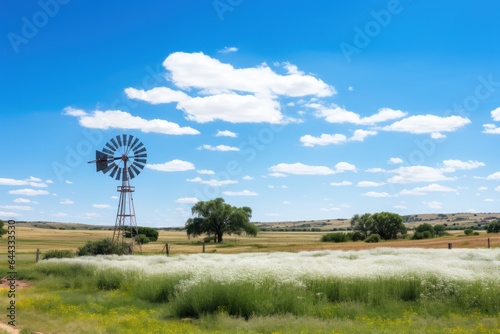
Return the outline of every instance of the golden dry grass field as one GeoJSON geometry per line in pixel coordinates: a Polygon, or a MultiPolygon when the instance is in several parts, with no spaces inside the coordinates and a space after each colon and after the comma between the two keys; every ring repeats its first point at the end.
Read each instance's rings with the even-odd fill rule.
{"type": "MultiPolygon", "coordinates": [[[[380,247],[433,248],[447,248],[450,242],[453,248],[487,248],[489,237],[491,247],[500,247],[500,234],[486,234],[483,230],[478,236],[465,236],[462,231],[451,231],[449,236],[439,238],[420,240],[405,240],[385,241],[378,243],[352,242],[344,243],[329,243],[321,242],[320,238],[328,231],[316,232],[259,232],[258,237],[234,236],[225,235],[223,244],[206,243],[205,252],[229,253],[252,252],[266,252],[285,251],[294,252],[306,250],[353,250],[380,247]]],[[[97,240],[113,236],[113,230],[65,230],[29,227],[16,227],[16,254],[35,253],[38,248],[42,254],[49,250],[75,250],[90,240],[97,240]]],[[[169,243],[170,255],[202,252],[202,237],[188,239],[185,232],[177,231],[166,231],[160,230],[158,241],[141,246],[144,254],[154,254],[165,253],[165,244],[169,243]]],[[[6,254],[7,250],[5,235],[0,241],[0,254],[6,254]]]]}

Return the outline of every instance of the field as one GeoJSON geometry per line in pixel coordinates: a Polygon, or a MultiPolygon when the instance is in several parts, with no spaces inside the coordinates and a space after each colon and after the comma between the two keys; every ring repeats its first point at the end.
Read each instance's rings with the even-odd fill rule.
{"type": "MultiPolygon", "coordinates": [[[[160,231],[159,241],[142,246],[142,255],[88,257],[34,262],[36,250],[66,249],[74,250],[88,241],[112,236],[112,231],[107,230],[43,228],[20,226],[16,230],[16,265],[18,280],[26,286],[18,286],[16,291],[17,327],[25,333],[36,331],[47,333],[396,333],[500,333],[500,235],[483,233],[477,236],[464,236],[462,231],[452,231],[452,235],[435,239],[390,241],[373,244],[358,242],[338,244],[319,242],[320,237],[326,232],[262,232],[256,237],[226,236],[223,244],[206,243],[203,255],[201,238],[188,240],[183,231],[160,231]],[[165,256],[165,243],[170,245],[170,257],[165,256]],[[486,248],[489,237],[491,249],[486,248]]],[[[7,287],[3,287],[0,299],[1,305],[7,305],[7,287]]],[[[6,254],[6,241],[4,237],[0,241],[1,254],[6,254]]],[[[6,262],[0,266],[6,272],[6,262]]]]}

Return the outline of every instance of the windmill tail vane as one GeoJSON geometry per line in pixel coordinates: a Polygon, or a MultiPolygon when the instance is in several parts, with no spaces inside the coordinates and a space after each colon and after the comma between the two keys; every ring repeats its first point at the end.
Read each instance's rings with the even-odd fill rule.
{"type": "MultiPolygon", "coordinates": [[[[117,187],[117,190],[120,194],[112,242],[122,251],[125,244],[125,236],[128,228],[130,233],[134,232],[138,236],[138,232],[132,195],[136,188],[130,186],[130,180],[134,178],[141,173],[146,164],[147,152],[143,143],[137,138],[131,135],[122,134],[112,138],[107,142],[101,151],[96,150],[96,159],[88,163],[96,163],[96,172],[101,172],[108,175],[116,180],[122,180],[122,185],[117,187]]],[[[129,252],[133,252],[134,237],[129,252]]]]}

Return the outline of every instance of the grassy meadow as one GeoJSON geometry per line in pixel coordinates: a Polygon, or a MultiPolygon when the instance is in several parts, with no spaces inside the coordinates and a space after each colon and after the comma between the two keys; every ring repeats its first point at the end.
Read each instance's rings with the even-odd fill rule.
{"type": "MultiPolygon", "coordinates": [[[[357,242],[337,244],[319,242],[320,237],[326,232],[262,232],[256,237],[225,236],[224,244],[207,243],[202,255],[201,237],[188,240],[184,232],[160,231],[158,241],[142,246],[143,254],[131,256],[102,256],[34,262],[36,248],[43,252],[54,249],[75,250],[86,242],[112,236],[112,230],[67,230],[18,227],[16,231],[16,268],[18,279],[24,283],[16,291],[17,323],[22,332],[70,333],[500,333],[500,235],[482,233],[477,236],[464,236],[460,230],[449,236],[434,239],[389,241],[376,244],[357,242]],[[161,253],[166,242],[170,244],[170,258],[161,253]],[[492,249],[485,249],[489,237],[492,249]],[[454,249],[448,250],[448,243],[452,243],[454,249]]],[[[8,287],[1,286],[0,303],[7,306],[8,287]]],[[[0,238],[0,254],[6,254],[6,239],[0,238]]],[[[4,260],[0,267],[5,274],[8,265],[4,260]]]]}

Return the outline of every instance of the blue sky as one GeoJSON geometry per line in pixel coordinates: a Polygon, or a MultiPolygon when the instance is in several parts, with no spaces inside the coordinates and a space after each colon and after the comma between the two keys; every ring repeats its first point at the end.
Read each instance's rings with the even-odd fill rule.
{"type": "Polygon", "coordinates": [[[229,204],[253,208],[253,221],[273,221],[348,218],[357,213],[390,211],[402,214],[462,212],[497,212],[500,204],[500,161],[497,153],[500,136],[500,26],[498,1],[482,1],[480,5],[469,1],[441,2],[400,0],[361,2],[335,1],[252,1],[230,0],[202,1],[96,1],[59,0],[19,1],[8,0],[1,3],[0,98],[3,160],[0,169],[0,219],[77,222],[105,225],[114,225],[119,182],[94,170],[88,163],[110,138],[125,132],[139,138],[148,149],[148,165],[132,182],[138,224],[149,226],[181,226],[190,216],[190,209],[196,201],[223,197],[229,204]]]}

